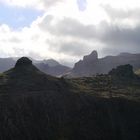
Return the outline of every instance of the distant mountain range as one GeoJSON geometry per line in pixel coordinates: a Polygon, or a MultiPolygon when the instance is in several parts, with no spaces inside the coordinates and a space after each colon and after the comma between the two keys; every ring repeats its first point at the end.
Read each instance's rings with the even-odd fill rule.
{"type": "MultiPolygon", "coordinates": [[[[55,60],[51,59],[39,61],[30,58],[33,62],[33,64],[40,70],[47,74],[58,77],[62,76],[69,77],[82,77],[87,76],[85,77],[92,76],[98,74],[107,74],[112,68],[116,68],[117,66],[122,65],[129,64],[133,66],[135,72],[136,71],[139,69],[140,69],[140,54],[122,53],[116,56],[107,56],[102,58],[98,58],[98,54],[97,51],[93,51],[92,53],[83,57],[83,60],[78,61],[74,66],[72,69],[69,67],[65,66],[61,64],[55,60]]],[[[0,72],[3,72],[11,68],[15,65],[17,58],[0,58],[0,72]]]]}
{"type": "Polygon", "coordinates": [[[76,63],[74,67],[67,76],[70,77],[76,77],[91,76],[97,74],[106,74],[113,68],[115,68],[120,65],[131,64],[133,66],[134,70],[135,71],[139,69],[140,69],[140,54],[134,54],[126,53],[122,53],[116,56],[107,56],[103,58],[98,58],[98,54],[97,51],[93,51],[92,53],[88,55],[83,57],[83,59],[76,63]]]}
{"type": "Polygon", "coordinates": [[[0,72],[3,72],[13,67],[14,67],[14,66],[16,62],[13,58],[0,58],[0,72]]]}
{"type": "Polygon", "coordinates": [[[49,60],[45,60],[39,63],[35,63],[35,66],[45,73],[53,76],[58,76],[56,77],[61,76],[69,71],[71,68],[68,67],[63,65],[52,59],[47,59],[49,60]]]}
{"type": "MultiPolygon", "coordinates": [[[[31,58],[31,59],[36,67],[41,70],[41,71],[45,73],[53,76],[57,76],[57,77],[62,75],[68,72],[71,68],[68,67],[63,65],[56,61],[52,59],[45,60],[39,61],[35,60],[31,58]]],[[[6,71],[11,68],[14,67],[15,64],[17,59],[19,58],[0,58],[0,72],[2,72],[6,71]]]]}

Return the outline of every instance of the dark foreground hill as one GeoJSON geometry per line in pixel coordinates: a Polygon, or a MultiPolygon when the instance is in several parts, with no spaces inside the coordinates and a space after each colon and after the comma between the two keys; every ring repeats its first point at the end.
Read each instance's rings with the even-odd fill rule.
{"type": "Polygon", "coordinates": [[[55,78],[44,74],[37,69],[28,58],[20,58],[17,62],[14,68],[0,75],[0,139],[3,140],[69,140],[140,140],[140,90],[139,78],[130,78],[129,82],[125,82],[125,86],[119,83],[116,84],[111,81],[109,75],[100,75],[96,77],[82,78],[71,79],[55,78]]]}

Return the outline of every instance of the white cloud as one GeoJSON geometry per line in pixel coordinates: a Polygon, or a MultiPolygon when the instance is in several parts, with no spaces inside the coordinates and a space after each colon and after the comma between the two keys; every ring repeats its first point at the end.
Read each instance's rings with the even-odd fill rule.
{"type": "Polygon", "coordinates": [[[63,1],[64,0],[0,0],[1,3],[7,4],[12,6],[25,7],[32,7],[38,9],[45,9],[55,5],[56,4],[63,1]]]}

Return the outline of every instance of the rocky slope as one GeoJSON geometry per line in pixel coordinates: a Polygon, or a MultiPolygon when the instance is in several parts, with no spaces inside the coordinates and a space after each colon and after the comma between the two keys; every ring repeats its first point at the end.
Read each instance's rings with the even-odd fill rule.
{"type": "Polygon", "coordinates": [[[106,75],[102,75],[98,77],[84,78],[71,79],[57,78],[47,75],[41,72],[32,64],[32,61],[24,57],[18,60],[14,68],[7,71],[0,75],[0,139],[3,140],[69,140],[107,140],[105,139],[114,140],[140,140],[139,130],[140,132],[140,89],[139,82],[132,79],[133,84],[125,84],[122,89],[123,84],[117,85],[112,85],[109,79],[110,76],[106,75]]]}

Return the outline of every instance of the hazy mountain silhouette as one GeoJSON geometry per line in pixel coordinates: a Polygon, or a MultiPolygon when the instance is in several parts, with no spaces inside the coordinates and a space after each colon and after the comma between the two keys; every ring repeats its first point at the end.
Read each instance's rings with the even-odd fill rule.
{"type": "MultiPolygon", "coordinates": [[[[80,62],[75,63],[74,68],[72,69],[66,66],[62,65],[58,62],[55,60],[51,59],[40,61],[32,60],[35,66],[43,72],[50,75],[55,76],[61,76],[63,75],[69,77],[76,77],[91,76],[97,74],[107,74],[109,71],[117,66],[122,65],[129,64],[133,66],[135,72],[136,71],[139,69],[140,69],[140,54],[122,53],[116,56],[107,56],[103,58],[98,58],[98,54],[97,51],[93,51],[92,53],[88,55],[83,57],[83,60],[78,61],[80,62]]],[[[13,58],[9,58],[7,59],[0,59],[0,72],[2,72],[8,70],[8,69],[13,67],[16,62],[13,58]]]]}
{"type": "Polygon", "coordinates": [[[49,74],[53,76],[61,76],[70,71],[72,69],[66,66],[62,65],[56,61],[52,59],[47,59],[49,60],[44,60],[44,61],[40,63],[36,63],[35,65],[42,71],[47,74],[49,74]]]}
{"type": "MultiPolygon", "coordinates": [[[[39,61],[35,60],[31,58],[31,59],[36,67],[39,68],[39,69],[47,74],[54,76],[60,76],[68,72],[71,68],[70,68],[66,66],[62,65],[55,60],[51,59],[39,61]]],[[[14,67],[15,64],[17,59],[19,58],[0,58],[0,72],[3,72],[13,67],[14,67]]]]}
{"type": "Polygon", "coordinates": [[[14,67],[15,63],[15,60],[12,58],[0,58],[0,72],[3,72],[13,67],[14,67]]]}
{"type": "Polygon", "coordinates": [[[134,70],[136,70],[140,68],[140,54],[134,54],[126,53],[122,53],[116,56],[107,56],[103,58],[98,58],[98,56],[97,51],[93,51],[92,53],[86,56],[84,56],[83,60],[81,60],[75,64],[74,68],[71,71],[69,75],[70,76],[74,77],[91,76],[95,74],[107,74],[111,69],[116,67],[117,66],[121,65],[130,64],[133,66],[134,70]]]}
{"type": "Polygon", "coordinates": [[[44,60],[43,62],[44,64],[48,64],[50,67],[54,67],[55,66],[60,65],[60,63],[53,59],[47,59],[49,60],[44,60]]]}

